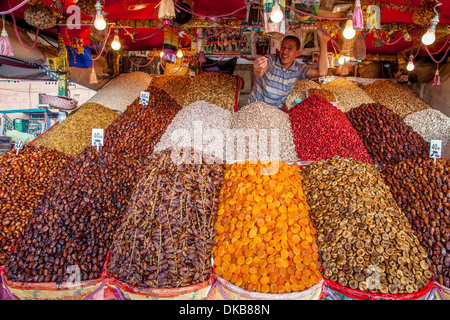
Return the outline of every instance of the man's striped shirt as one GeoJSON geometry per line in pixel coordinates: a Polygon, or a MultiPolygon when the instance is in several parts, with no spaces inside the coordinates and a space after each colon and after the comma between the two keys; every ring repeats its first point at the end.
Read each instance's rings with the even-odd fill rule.
{"type": "Polygon", "coordinates": [[[262,77],[258,78],[247,101],[247,105],[257,101],[261,101],[279,108],[282,109],[283,106],[288,96],[291,92],[295,84],[299,80],[306,80],[307,78],[306,74],[310,67],[308,65],[294,61],[288,69],[284,69],[281,65],[279,55],[275,56],[267,56],[268,60],[268,69],[262,77]]]}

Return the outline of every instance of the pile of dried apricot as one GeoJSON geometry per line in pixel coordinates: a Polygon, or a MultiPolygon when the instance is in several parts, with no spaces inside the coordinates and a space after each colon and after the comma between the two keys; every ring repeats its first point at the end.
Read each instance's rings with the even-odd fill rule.
{"type": "Polygon", "coordinates": [[[316,240],[316,233],[308,214],[309,207],[302,189],[302,177],[298,166],[277,162],[258,162],[254,164],[245,162],[226,165],[225,178],[220,194],[219,210],[214,228],[217,232],[213,249],[214,272],[226,280],[247,290],[265,293],[282,293],[302,291],[318,283],[322,276],[320,272],[319,249],[316,240]]]}

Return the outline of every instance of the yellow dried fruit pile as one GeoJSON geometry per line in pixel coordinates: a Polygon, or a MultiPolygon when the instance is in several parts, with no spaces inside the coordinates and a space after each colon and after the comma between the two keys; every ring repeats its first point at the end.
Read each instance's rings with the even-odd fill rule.
{"type": "Polygon", "coordinates": [[[226,280],[247,290],[265,293],[282,293],[303,291],[318,283],[322,276],[320,272],[319,249],[316,240],[316,233],[308,214],[309,207],[302,189],[302,177],[298,166],[277,162],[259,162],[253,165],[248,162],[226,165],[225,178],[220,194],[220,203],[215,228],[217,232],[213,254],[215,267],[214,272],[226,280]]]}

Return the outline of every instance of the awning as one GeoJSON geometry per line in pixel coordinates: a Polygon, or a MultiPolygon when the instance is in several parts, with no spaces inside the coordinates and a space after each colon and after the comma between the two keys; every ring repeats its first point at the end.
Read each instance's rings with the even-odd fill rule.
{"type": "Polygon", "coordinates": [[[17,109],[15,110],[0,110],[0,113],[5,114],[26,113],[24,114],[33,113],[46,113],[50,115],[58,115],[58,113],[53,112],[43,109],[17,109]]]}

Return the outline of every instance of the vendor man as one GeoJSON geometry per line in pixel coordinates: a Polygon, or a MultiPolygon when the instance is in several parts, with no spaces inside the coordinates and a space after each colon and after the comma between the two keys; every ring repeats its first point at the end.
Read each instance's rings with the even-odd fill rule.
{"type": "Polygon", "coordinates": [[[287,36],[283,38],[278,56],[263,56],[256,59],[253,64],[253,69],[257,80],[247,101],[247,105],[256,101],[261,101],[282,109],[285,102],[288,96],[291,92],[295,84],[299,80],[304,80],[326,76],[328,69],[327,49],[328,35],[321,30],[317,31],[320,43],[320,52],[318,68],[315,68],[302,63],[296,62],[295,59],[300,53],[300,40],[295,36],[287,36]]]}

